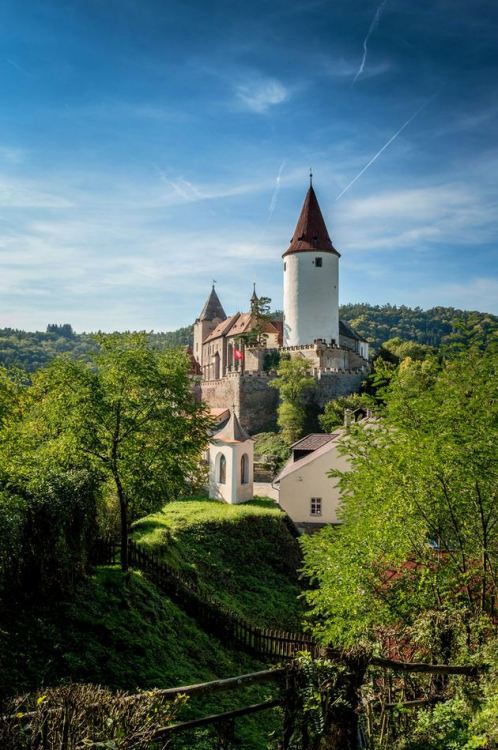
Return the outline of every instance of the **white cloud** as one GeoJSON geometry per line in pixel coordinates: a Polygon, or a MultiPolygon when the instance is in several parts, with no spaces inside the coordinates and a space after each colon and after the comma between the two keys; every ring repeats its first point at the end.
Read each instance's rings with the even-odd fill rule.
{"type": "Polygon", "coordinates": [[[492,195],[477,191],[471,186],[458,183],[449,183],[418,188],[386,191],[358,199],[345,201],[336,212],[337,217],[336,228],[348,250],[400,249],[410,246],[416,250],[435,242],[462,244],[490,241],[496,236],[496,204],[492,195]]]}
{"type": "Polygon", "coordinates": [[[239,105],[248,110],[255,113],[262,114],[266,113],[271,107],[282,103],[289,98],[289,91],[279,80],[268,78],[270,79],[260,79],[245,83],[239,84],[236,88],[236,98],[239,105]]]}

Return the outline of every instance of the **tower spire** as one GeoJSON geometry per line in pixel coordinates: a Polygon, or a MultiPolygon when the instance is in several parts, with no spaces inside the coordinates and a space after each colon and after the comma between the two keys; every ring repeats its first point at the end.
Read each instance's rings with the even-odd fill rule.
{"type": "Polygon", "coordinates": [[[333,253],[339,255],[332,243],[312,184],[312,171],[310,168],[310,185],[304,201],[298,221],[289,247],[283,256],[293,253],[308,251],[314,252],[316,251],[333,253]]]}

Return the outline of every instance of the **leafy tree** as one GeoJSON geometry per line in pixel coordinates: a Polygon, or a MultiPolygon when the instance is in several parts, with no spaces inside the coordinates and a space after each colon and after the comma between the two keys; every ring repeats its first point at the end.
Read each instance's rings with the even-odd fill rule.
{"type": "Polygon", "coordinates": [[[267,324],[271,321],[271,317],[270,309],[271,299],[266,297],[259,297],[255,296],[251,303],[251,312],[252,322],[250,330],[240,336],[240,340],[244,342],[246,346],[264,346],[267,338],[266,329],[267,324]]]}
{"type": "Polygon", "coordinates": [[[315,385],[315,381],[309,374],[309,363],[305,358],[295,357],[291,358],[281,358],[277,372],[278,376],[269,385],[278,389],[280,396],[280,403],[278,409],[278,424],[282,431],[284,439],[289,443],[293,443],[302,435],[306,418],[306,412],[305,408],[306,398],[315,385]]]}
{"type": "Polygon", "coordinates": [[[391,628],[399,640],[425,646],[435,659],[448,659],[478,643],[485,623],[496,617],[496,597],[498,582],[498,505],[497,500],[498,460],[496,449],[498,437],[498,354],[471,352],[441,366],[433,360],[405,363],[386,389],[384,417],[372,428],[353,427],[343,449],[351,457],[351,471],[333,473],[336,482],[339,477],[343,494],[342,527],[338,530],[329,529],[304,541],[306,571],[319,585],[307,594],[318,633],[324,640],[349,644],[363,639],[378,643],[391,628]]]}
{"type": "Polygon", "coordinates": [[[90,367],[81,362],[64,359],[57,360],[48,368],[38,373],[30,390],[34,405],[31,427],[38,430],[38,440],[43,439],[52,455],[63,451],[76,462],[89,462],[102,479],[112,481],[119,503],[121,536],[121,561],[123,570],[127,568],[127,542],[130,523],[135,518],[161,505],[165,500],[174,496],[199,476],[201,452],[207,441],[207,431],[210,421],[205,407],[194,402],[189,377],[189,362],[185,353],[172,349],[162,353],[150,347],[145,334],[110,334],[99,338],[100,349],[90,367]]]}

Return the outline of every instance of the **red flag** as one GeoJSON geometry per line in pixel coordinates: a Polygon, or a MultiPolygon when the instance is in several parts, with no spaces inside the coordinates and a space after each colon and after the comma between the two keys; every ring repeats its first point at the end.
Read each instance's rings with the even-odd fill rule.
{"type": "Polygon", "coordinates": [[[243,352],[239,350],[236,348],[234,348],[233,353],[234,359],[237,360],[242,360],[244,357],[243,352]]]}

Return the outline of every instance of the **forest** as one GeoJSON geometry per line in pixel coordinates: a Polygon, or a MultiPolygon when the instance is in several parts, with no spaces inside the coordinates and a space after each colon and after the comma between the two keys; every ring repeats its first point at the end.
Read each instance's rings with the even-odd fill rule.
{"type": "MultiPolygon", "coordinates": [[[[346,321],[362,336],[370,342],[375,353],[387,340],[397,337],[403,340],[426,344],[436,347],[457,348],[472,345],[485,347],[498,339],[498,317],[488,313],[458,310],[454,308],[438,307],[428,310],[390,305],[347,304],[340,307],[340,317],[346,321]]],[[[49,324],[45,332],[30,332],[6,328],[0,329],[0,365],[10,368],[19,367],[30,372],[46,365],[51,359],[66,352],[76,358],[90,358],[96,347],[95,336],[89,333],[75,334],[70,324],[49,324]]],[[[161,333],[153,332],[148,333],[149,340],[160,349],[177,346],[192,346],[192,326],[186,326],[173,331],[161,333]]],[[[277,311],[273,315],[281,318],[281,313],[277,311]]]]}

